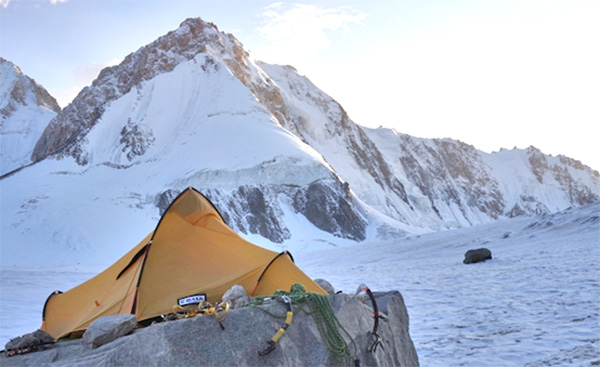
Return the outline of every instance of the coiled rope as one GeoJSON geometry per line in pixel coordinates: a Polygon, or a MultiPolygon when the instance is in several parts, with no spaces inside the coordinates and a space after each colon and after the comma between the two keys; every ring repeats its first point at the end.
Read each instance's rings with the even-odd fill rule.
{"type": "Polygon", "coordinates": [[[272,297],[255,297],[247,306],[258,308],[271,316],[282,319],[286,317],[285,315],[277,315],[263,308],[258,307],[266,302],[285,295],[291,299],[293,305],[303,312],[312,317],[326,346],[330,353],[332,363],[346,364],[353,359],[356,361],[357,350],[355,342],[336,317],[326,296],[321,294],[306,291],[305,287],[299,283],[295,283],[291,288],[289,292],[279,290],[275,292],[272,297]],[[354,349],[354,359],[347,345],[339,331],[340,328],[353,343],[354,349]],[[304,307],[309,306],[308,310],[304,307]]]}

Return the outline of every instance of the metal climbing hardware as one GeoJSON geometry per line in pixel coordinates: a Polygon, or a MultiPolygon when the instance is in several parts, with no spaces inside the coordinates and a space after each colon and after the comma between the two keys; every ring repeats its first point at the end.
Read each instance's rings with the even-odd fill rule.
{"type": "Polygon", "coordinates": [[[370,299],[373,306],[374,312],[374,325],[372,331],[369,332],[370,338],[369,346],[368,351],[374,354],[380,345],[382,350],[384,349],[383,345],[383,341],[379,334],[377,333],[379,324],[379,319],[380,317],[376,301],[374,295],[368,287],[365,287],[365,290],[370,299]]]}
{"type": "MultiPolygon", "coordinates": [[[[326,295],[310,292],[306,292],[306,288],[301,283],[296,283],[291,286],[289,293],[278,289],[271,297],[254,297],[252,301],[246,306],[255,307],[274,317],[281,318],[285,318],[291,322],[291,314],[284,316],[274,314],[260,306],[264,305],[267,300],[274,299],[280,299],[284,295],[291,300],[289,309],[290,313],[292,309],[292,303],[295,308],[311,316],[331,357],[331,361],[333,365],[346,364],[353,360],[357,366],[361,363],[357,357],[357,348],[354,340],[343,327],[335,316],[326,295]],[[354,354],[351,353],[344,339],[340,333],[341,329],[351,341],[353,346],[354,354]]],[[[268,347],[264,350],[258,353],[262,356],[271,353],[275,348],[273,339],[267,341],[268,347]]]]}
{"type": "Polygon", "coordinates": [[[373,352],[372,353],[376,352],[377,347],[380,346],[381,346],[382,351],[384,348],[382,342],[382,338],[375,332],[370,332],[372,342],[369,344],[371,344],[369,348],[368,347],[369,352],[373,352]]]}
{"type": "Polygon", "coordinates": [[[224,302],[214,305],[206,301],[202,301],[196,306],[184,306],[176,305],[172,308],[174,312],[167,314],[161,316],[164,321],[168,321],[186,318],[188,318],[206,315],[211,316],[215,316],[222,330],[225,330],[223,323],[229,310],[229,303],[224,302]]]}
{"type": "Polygon", "coordinates": [[[276,348],[276,344],[287,329],[291,323],[293,318],[292,304],[291,299],[285,294],[280,297],[281,301],[285,304],[286,308],[286,318],[284,324],[277,332],[272,339],[266,341],[268,345],[267,348],[261,351],[258,351],[259,356],[265,356],[273,352],[276,348]]]}

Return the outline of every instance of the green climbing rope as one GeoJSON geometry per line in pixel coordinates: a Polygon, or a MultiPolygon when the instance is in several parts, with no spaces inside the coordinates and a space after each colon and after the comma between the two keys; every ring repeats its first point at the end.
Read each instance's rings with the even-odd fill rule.
{"type": "MultiPolygon", "coordinates": [[[[321,294],[306,291],[305,287],[299,283],[295,283],[288,292],[277,290],[272,297],[256,297],[247,305],[253,307],[257,307],[263,304],[268,300],[286,295],[291,299],[293,305],[312,317],[327,348],[331,355],[331,360],[332,364],[340,363],[344,364],[353,358],[348,347],[338,329],[342,329],[345,334],[354,342],[350,336],[337,319],[326,296],[321,294]],[[305,309],[306,306],[310,307],[310,312],[305,309]]],[[[285,315],[276,315],[262,308],[258,308],[272,316],[279,318],[285,318],[285,315]]],[[[356,356],[356,347],[354,344],[355,354],[356,356]]]]}

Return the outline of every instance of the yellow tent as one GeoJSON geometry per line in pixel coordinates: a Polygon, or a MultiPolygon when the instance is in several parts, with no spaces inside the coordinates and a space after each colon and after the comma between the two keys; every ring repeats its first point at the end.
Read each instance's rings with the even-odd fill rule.
{"type": "Polygon", "coordinates": [[[285,252],[279,254],[252,244],[242,238],[226,225],[219,213],[209,200],[193,188],[188,188],[173,201],[160,220],[155,230],[118,261],[97,276],[66,292],[54,292],[44,304],[42,329],[57,339],[84,330],[98,317],[119,314],[135,314],[139,321],[149,320],[172,311],[175,305],[204,298],[211,303],[219,302],[226,291],[234,285],[241,285],[251,296],[268,296],[278,289],[289,290],[293,283],[302,283],[309,292],[327,293],[296,267],[290,254],[285,252]]]}

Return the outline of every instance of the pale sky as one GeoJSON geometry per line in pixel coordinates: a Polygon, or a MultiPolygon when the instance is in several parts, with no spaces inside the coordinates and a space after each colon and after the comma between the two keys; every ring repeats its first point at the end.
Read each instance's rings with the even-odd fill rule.
{"type": "Polygon", "coordinates": [[[220,30],[233,34],[254,57],[267,62],[292,65],[340,103],[356,123],[370,127],[385,126],[417,137],[458,139],[486,152],[507,148],[535,146],[547,154],[570,156],[600,171],[600,0],[337,0],[289,2],[228,0],[0,0],[0,56],[13,62],[55,96],[63,108],[85,86],[90,84],[102,67],[119,63],[125,56],[172,30],[188,17],[200,17],[217,25],[220,30]]]}

